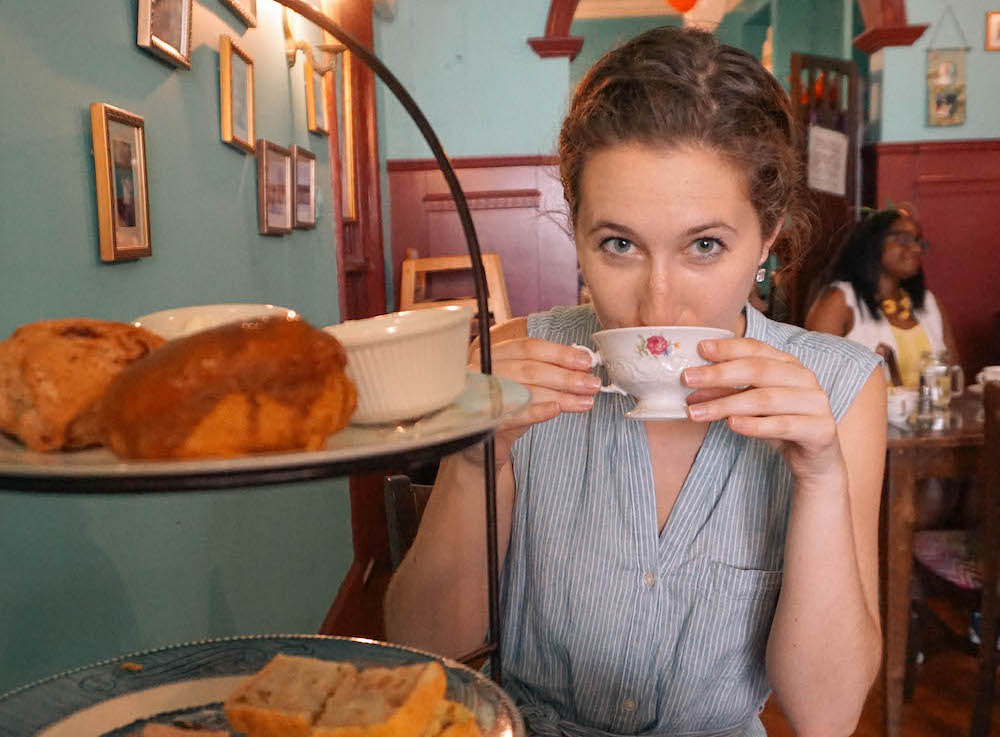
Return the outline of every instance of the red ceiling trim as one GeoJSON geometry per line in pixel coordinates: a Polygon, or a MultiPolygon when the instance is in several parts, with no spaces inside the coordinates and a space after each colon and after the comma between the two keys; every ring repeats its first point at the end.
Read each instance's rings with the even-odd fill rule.
{"type": "Polygon", "coordinates": [[[579,0],[551,0],[547,18],[544,36],[529,38],[527,42],[541,58],[567,57],[572,61],[579,52],[584,40],[582,37],[570,37],[570,30],[579,0]]]}

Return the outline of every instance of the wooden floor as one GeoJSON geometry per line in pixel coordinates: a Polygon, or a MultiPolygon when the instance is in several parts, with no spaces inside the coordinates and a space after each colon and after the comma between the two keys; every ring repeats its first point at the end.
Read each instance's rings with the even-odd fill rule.
{"type": "MultiPolygon", "coordinates": [[[[952,652],[943,652],[930,657],[921,667],[912,702],[904,706],[903,737],[960,737],[968,734],[976,662],[971,657],[952,652]]],[[[325,632],[325,634],[345,634],[381,639],[383,635],[381,598],[390,575],[387,566],[377,566],[369,579],[364,598],[351,632],[325,632]]],[[[882,705],[881,690],[877,684],[866,704],[858,729],[855,733],[855,737],[882,737],[882,705]]],[[[770,737],[792,737],[794,734],[773,698],[767,705],[762,715],[762,720],[770,737]]],[[[993,727],[991,734],[1000,737],[1000,704],[994,706],[993,727]]]]}

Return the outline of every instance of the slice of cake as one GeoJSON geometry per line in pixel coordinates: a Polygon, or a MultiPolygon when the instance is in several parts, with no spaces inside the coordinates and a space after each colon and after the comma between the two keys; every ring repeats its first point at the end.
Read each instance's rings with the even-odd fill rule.
{"type": "Polygon", "coordinates": [[[443,668],[436,661],[424,664],[395,667],[365,669],[352,681],[344,680],[328,699],[311,732],[311,737],[422,737],[437,709],[444,699],[446,680],[443,668]]]}
{"type": "Polygon", "coordinates": [[[278,654],[264,668],[241,685],[225,702],[224,710],[231,725],[248,737],[306,737],[328,698],[336,691],[349,688],[358,679],[358,672],[352,664],[278,654]]]}

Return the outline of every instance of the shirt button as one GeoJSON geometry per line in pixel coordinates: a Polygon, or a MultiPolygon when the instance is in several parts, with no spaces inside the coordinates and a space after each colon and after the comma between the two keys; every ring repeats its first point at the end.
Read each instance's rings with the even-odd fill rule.
{"type": "Polygon", "coordinates": [[[637,705],[635,699],[629,698],[623,702],[622,707],[625,712],[630,713],[635,712],[637,705]]]}
{"type": "Polygon", "coordinates": [[[648,587],[653,587],[655,583],[655,577],[652,573],[647,571],[643,576],[643,580],[644,584],[648,587]]]}

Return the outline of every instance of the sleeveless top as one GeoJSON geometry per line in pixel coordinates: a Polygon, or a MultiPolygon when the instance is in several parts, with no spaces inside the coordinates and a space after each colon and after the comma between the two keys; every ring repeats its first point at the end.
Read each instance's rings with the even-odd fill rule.
{"type": "MultiPolygon", "coordinates": [[[[608,735],[765,735],[758,715],[770,693],[763,660],[781,583],[785,535],[793,480],[784,459],[764,442],[732,433],[724,421],[711,423],[665,526],[659,534],[649,446],[642,423],[622,417],[635,403],[630,397],[601,392],[590,413],[564,414],[528,429],[511,450],[516,489],[510,542],[502,574],[504,686],[522,710],[529,733],[551,737],[604,737],[608,735]]],[[[828,397],[838,422],[881,359],[853,342],[771,321],[747,304],[747,335],[794,355],[817,376],[828,397]]],[[[558,343],[594,346],[591,335],[601,328],[590,304],[529,316],[527,334],[558,343]]]]}
{"type": "MultiPolygon", "coordinates": [[[[881,343],[893,348],[897,355],[900,351],[888,320],[883,317],[876,320],[870,313],[867,306],[859,300],[852,285],[845,281],[836,281],[830,285],[843,293],[846,303],[853,313],[854,320],[852,329],[845,337],[873,350],[881,343]]],[[[932,349],[936,352],[944,351],[943,321],[936,299],[930,291],[926,289],[923,308],[913,310],[915,317],[924,328],[932,349]]]]}

